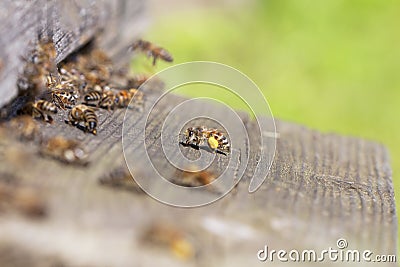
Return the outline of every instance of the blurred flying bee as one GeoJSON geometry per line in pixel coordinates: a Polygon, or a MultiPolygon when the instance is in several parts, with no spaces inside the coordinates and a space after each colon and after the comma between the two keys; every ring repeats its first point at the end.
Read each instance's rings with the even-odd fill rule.
{"type": "Polygon", "coordinates": [[[84,96],[84,103],[90,105],[96,106],[102,108],[110,110],[114,109],[115,97],[115,95],[110,91],[101,92],[97,91],[91,91],[84,96]]]}
{"type": "Polygon", "coordinates": [[[35,137],[40,135],[39,129],[37,124],[35,120],[31,116],[27,115],[22,115],[14,118],[10,120],[9,125],[11,129],[15,130],[15,133],[18,134],[21,139],[28,140],[33,140],[35,137]]]}
{"type": "Polygon", "coordinates": [[[53,137],[49,139],[44,142],[40,151],[42,155],[51,157],[63,162],[71,164],[86,165],[87,163],[86,159],[88,155],[86,151],[82,147],[80,143],[74,140],[67,139],[58,135],[57,137],[53,137]]]}
{"type": "Polygon", "coordinates": [[[171,224],[163,223],[154,223],[149,226],[145,229],[144,234],[142,238],[145,242],[159,247],[168,249],[174,256],[181,260],[188,260],[193,259],[196,253],[196,249],[192,241],[188,236],[182,229],[171,224]]]}
{"type": "Polygon", "coordinates": [[[230,144],[228,140],[224,134],[216,129],[208,129],[203,126],[198,127],[191,127],[186,130],[184,134],[185,138],[183,144],[188,145],[192,145],[197,147],[207,142],[208,147],[213,151],[218,152],[224,154],[230,152],[230,144]]]}
{"type": "Polygon", "coordinates": [[[141,188],[138,185],[129,171],[127,167],[123,166],[114,169],[110,172],[104,175],[99,178],[99,182],[100,184],[116,188],[124,189],[128,191],[141,192],[142,192],[141,188]]]}
{"type": "Polygon", "coordinates": [[[57,107],[52,103],[45,100],[39,100],[33,103],[31,102],[26,105],[25,106],[21,111],[24,114],[28,114],[32,115],[33,118],[39,118],[47,122],[52,123],[53,119],[50,114],[56,114],[57,112],[57,107]]]}
{"type": "Polygon", "coordinates": [[[176,174],[176,178],[173,179],[173,182],[178,185],[189,187],[195,187],[207,185],[211,183],[216,179],[216,175],[212,172],[205,170],[196,170],[196,168],[192,167],[190,171],[180,171],[180,172],[176,174]]]}
{"type": "Polygon", "coordinates": [[[173,61],[173,57],[172,56],[168,51],[163,48],[156,45],[150,42],[139,39],[132,44],[129,49],[133,51],[139,50],[146,54],[147,54],[148,57],[152,57],[153,59],[153,66],[155,65],[158,58],[159,58],[167,62],[171,62],[173,61]]]}
{"type": "Polygon", "coordinates": [[[89,132],[95,135],[97,134],[97,132],[96,128],[98,124],[97,116],[93,108],[91,108],[83,104],[80,104],[73,107],[69,114],[69,119],[68,123],[75,126],[79,124],[80,122],[84,122],[84,127],[85,132],[89,132]]]}

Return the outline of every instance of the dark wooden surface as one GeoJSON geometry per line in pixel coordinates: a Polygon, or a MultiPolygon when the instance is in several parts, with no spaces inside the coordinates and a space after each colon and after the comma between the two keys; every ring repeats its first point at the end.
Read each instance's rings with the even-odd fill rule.
{"type": "Polygon", "coordinates": [[[98,41],[101,47],[106,47],[114,54],[143,32],[147,19],[143,16],[144,0],[138,0],[131,1],[123,0],[97,1],[85,0],[80,1],[74,0],[61,1],[51,0],[17,1],[5,0],[0,2],[0,44],[2,48],[0,52],[0,61],[3,68],[0,68],[0,106],[4,105],[17,95],[17,90],[15,83],[18,72],[22,70],[20,56],[25,56],[37,41],[38,36],[50,37],[54,41],[57,52],[57,62],[61,61],[69,54],[96,36],[100,37],[98,41]],[[100,36],[99,32],[108,32],[100,36]]]}
{"type": "MultiPolygon", "coordinates": [[[[259,190],[252,194],[247,193],[248,183],[257,160],[257,134],[255,122],[241,114],[251,141],[250,160],[247,171],[236,189],[221,200],[201,208],[189,209],[171,207],[158,202],[138,190],[128,190],[100,185],[99,179],[117,167],[124,166],[121,138],[124,109],[111,112],[100,110],[98,136],[89,135],[64,123],[66,113],[60,112],[52,125],[41,123],[41,131],[44,138],[59,135],[81,141],[88,150],[90,163],[87,167],[68,165],[39,155],[40,145],[36,142],[19,141],[13,134],[2,132],[0,140],[0,173],[4,175],[12,173],[21,183],[36,188],[45,200],[48,207],[47,216],[42,219],[31,219],[11,212],[0,214],[0,266],[223,266],[262,266],[268,264],[257,262],[257,251],[267,245],[272,249],[318,249],[336,248],[336,239],[345,238],[349,244],[349,249],[368,249],[377,254],[396,254],[397,222],[390,165],[387,150],[380,144],[356,138],[322,133],[291,123],[276,121],[278,134],[276,156],[271,170],[266,180],[259,190]],[[196,256],[183,261],[178,259],[167,249],[146,245],[142,237],[148,226],[155,222],[172,224],[189,236],[196,256]]],[[[146,138],[150,156],[159,168],[172,177],[174,171],[161,153],[159,138],[162,116],[155,116],[148,125],[150,134],[146,138]]],[[[14,35],[16,47],[23,51],[29,40],[36,37],[27,27],[14,35]]],[[[72,37],[74,41],[65,43],[58,51],[60,60],[79,45],[82,32],[72,37]]],[[[140,111],[135,111],[135,117],[125,127],[132,128],[131,140],[141,135],[140,129],[135,128],[136,122],[146,119],[140,111]]],[[[181,97],[169,95],[163,105],[155,107],[159,114],[182,101],[181,97]]],[[[213,170],[218,173],[226,166],[229,157],[217,155],[213,170]]],[[[8,45],[3,52],[12,69],[16,67],[17,61],[12,60],[14,48],[8,45]]],[[[2,100],[9,98],[9,93],[4,94],[4,86],[7,82],[13,88],[12,77],[2,78],[1,84],[2,100]]],[[[150,167],[137,162],[137,174],[146,176],[150,167]]],[[[90,23],[88,38],[97,31],[104,21],[100,20],[94,25],[90,23]]],[[[196,157],[198,151],[190,148],[182,148],[187,157],[196,157]]],[[[104,43],[116,31],[104,30],[104,43]]],[[[147,103],[152,100],[153,88],[147,88],[147,103]]],[[[220,107],[206,104],[203,109],[219,111],[220,107]]],[[[130,29],[130,24],[123,23],[123,34],[130,29]]],[[[128,38],[117,45],[122,47],[128,44],[128,38]]],[[[135,8],[126,8],[128,13],[139,7],[132,4],[135,8]]],[[[176,136],[176,132],[166,132],[167,136],[176,136]]],[[[274,261],[273,266],[288,265],[274,261]]],[[[8,32],[3,23],[1,34],[8,32]]],[[[120,50],[114,47],[113,54],[117,55],[120,50]]],[[[134,147],[126,153],[136,153],[134,147]]],[[[332,262],[326,261],[324,266],[331,266],[332,262]]],[[[106,24],[113,25],[115,18],[106,24]]],[[[378,266],[395,266],[389,263],[378,266]]],[[[33,10],[37,2],[31,2],[33,10]]],[[[205,190],[202,194],[214,194],[205,190]]],[[[104,2],[94,1],[99,6],[104,2]]],[[[6,69],[6,74],[13,71],[6,69]]]]}

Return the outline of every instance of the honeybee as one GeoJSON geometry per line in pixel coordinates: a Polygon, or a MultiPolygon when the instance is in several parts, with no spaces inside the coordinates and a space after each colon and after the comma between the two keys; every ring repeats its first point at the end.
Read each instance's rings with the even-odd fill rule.
{"type": "Polygon", "coordinates": [[[148,227],[145,231],[142,239],[147,243],[161,247],[169,249],[172,254],[176,257],[181,260],[189,260],[193,258],[196,253],[196,249],[193,243],[189,238],[187,234],[181,229],[177,227],[170,224],[164,223],[154,223],[148,227]]]}
{"type": "Polygon", "coordinates": [[[94,105],[98,107],[110,110],[114,109],[115,97],[115,95],[110,91],[101,92],[97,91],[91,91],[84,96],[84,102],[89,105],[94,105]],[[96,103],[97,101],[97,104],[93,104],[96,103]]]}
{"type": "Polygon", "coordinates": [[[130,46],[130,50],[139,50],[147,54],[148,57],[152,57],[153,59],[153,66],[155,65],[158,58],[160,58],[165,61],[167,62],[171,62],[173,61],[173,57],[172,56],[168,51],[163,48],[156,45],[150,42],[140,39],[136,41],[130,46]]]}
{"type": "Polygon", "coordinates": [[[80,143],[74,140],[66,139],[60,136],[56,136],[58,137],[53,137],[49,139],[44,142],[40,151],[41,155],[49,156],[56,159],[66,163],[75,164],[86,165],[87,163],[86,159],[88,155],[86,151],[82,147],[80,143]]]}
{"type": "Polygon", "coordinates": [[[57,109],[56,105],[52,103],[45,100],[39,100],[33,103],[28,103],[28,104],[25,109],[26,110],[31,114],[33,118],[39,118],[47,122],[52,123],[53,119],[50,114],[57,114],[57,109]]]}
{"type": "Polygon", "coordinates": [[[51,93],[53,101],[54,104],[58,107],[62,109],[69,108],[67,109],[71,109],[76,103],[79,96],[76,92],[72,91],[62,90],[52,90],[51,93]]]}
{"type": "Polygon", "coordinates": [[[183,143],[186,145],[193,145],[198,147],[199,145],[204,144],[207,140],[207,145],[211,150],[225,154],[230,152],[230,144],[228,140],[224,134],[216,129],[208,129],[203,126],[198,127],[191,127],[186,130],[184,134],[185,136],[185,140],[183,143]]]}
{"type": "Polygon", "coordinates": [[[115,94],[115,103],[117,107],[123,108],[128,107],[130,102],[133,97],[135,97],[134,99],[136,104],[143,104],[143,93],[140,91],[134,88],[130,88],[132,89],[122,90],[117,90],[115,94]]]}
{"type": "Polygon", "coordinates": [[[208,145],[211,149],[215,151],[219,151],[227,153],[231,152],[230,151],[230,144],[226,136],[221,132],[215,129],[212,129],[207,131],[207,138],[208,145]]]}
{"type": "Polygon", "coordinates": [[[97,134],[97,132],[96,128],[98,124],[97,116],[94,110],[94,109],[91,108],[83,104],[80,104],[73,107],[69,114],[69,119],[68,123],[75,126],[79,124],[80,122],[84,122],[85,130],[85,132],[89,132],[95,135],[97,134]]]}
{"type": "Polygon", "coordinates": [[[99,178],[99,183],[103,185],[111,186],[111,187],[124,189],[129,191],[140,192],[141,192],[141,189],[135,181],[128,169],[129,168],[121,166],[114,169],[111,172],[104,175],[99,178]]]}
{"type": "Polygon", "coordinates": [[[11,128],[16,130],[16,132],[20,137],[22,139],[29,140],[33,140],[34,138],[40,134],[38,126],[36,122],[31,116],[27,115],[22,115],[14,118],[10,120],[9,124],[11,128]]]}

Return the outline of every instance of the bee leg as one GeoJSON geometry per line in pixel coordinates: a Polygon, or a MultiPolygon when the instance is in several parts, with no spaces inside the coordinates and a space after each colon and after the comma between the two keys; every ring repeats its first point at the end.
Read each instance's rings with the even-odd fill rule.
{"type": "Polygon", "coordinates": [[[216,155],[217,154],[221,154],[225,156],[227,156],[227,153],[226,153],[222,151],[217,149],[218,150],[215,150],[216,155]]]}
{"type": "Polygon", "coordinates": [[[32,110],[32,117],[35,118],[40,118],[42,120],[46,121],[46,119],[43,112],[35,107],[33,107],[32,110]]]}
{"type": "Polygon", "coordinates": [[[70,125],[75,126],[79,123],[73,120],[69,119],[70,120],[65,120],[66,123],[70,125]]]}
{"type": "Polygon", "coordinates": [[[49,123],[53,123],[53,118],[49,115],[47,114],[46,122],[47,121],[49,123]]]}
{"type": "Polygon", "coordinates": [[[153,63],[152,63],[154,67],[156,64],[156,62],[158,57],[154,55],[153,56],[153,63]]]}

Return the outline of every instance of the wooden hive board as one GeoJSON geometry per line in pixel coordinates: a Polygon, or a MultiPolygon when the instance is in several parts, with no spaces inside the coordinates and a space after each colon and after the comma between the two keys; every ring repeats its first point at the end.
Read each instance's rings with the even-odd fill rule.
{"type": "MultiPolygon", "coordinates": [[[[274,162],[266,180],[257,192],[249,194],[248,185],[258,159],[257,150],[257,123],[240,113],[250,137],[250,148],[242,152],[248,154],[250,161],[246,173],[236,188],[222,199],[204,207],[189,209],[172,207],[158,202],[139,190],[129,190],[104,186],[99,183],[99,178],[125,163],[121,140],[124,110],[109,111],[99,110],[99,132],[97,136],[86,134],[78,129],[65,124],[66,112],[59,112],[53,125],[41,123],[43,138],[58,135],[78,140],[85,145],[90,155],[90,164],[86,167],[65,164],[39,155],[40,145],[36,142],[22,142],[13,135],[1,135],[0,174],[5,175],[12,174],[22,184],[32,186],[40,192],[48,207],[47,216],[42,219],[30,219],[13,212],[0,213],[0,266],[245,266],[265,265],[257,260],[257,252],[266,245],[271,249],[317,249],[336,248],[336,241],[343,237],[349,242],[349,249],[370,249],[376,254],[396,254],[397,222],[388,153],[382,145],[361,139],[330,134],[323,134],[292,123],[275,121],[279,135],[274,162]],[[171,248],[161,248],[147,244],[142,237],[148,226],[155,222],[172,224],[188,236],[196,255],[184,261],[174,256],[171,248]]],[[[160,170],[167,176],[173,177],[175,171],[161,152],[160,131],[164,116],[153,116],[148,125],[149,133],[144,140],[149,148],[148,153],[160,170]]],[[[134,125],[145,118],[142,112],[134,111],[135,115],[125,126],[131,132],[130,141],[141,137],[143,131],[134,125]]],[[[161,114],[185,99],[169,93],[167,100],[157,107],[154,114],[161,114]]],[[[83,32],[72,37],[74,41],[62,43],[64,54],[59,54],[60,60],[77,47],[83,32]]],[[[229,157],[218,154],[212,170],[217,173],[227,166],[229,157]]],[[[135,164],[138,175],[147,176],[151,167],[142,160],[135,164]]],[[[147,88],[145,107],[150,103],[157,89],[147,88]]],[[[189,147],[181,149],[190,158],[196,158],[199,152],[189,147]]],[[[209,104],[202,107],[206,111],[222,112],[221,106],[209,104]]],[[[114,48],[113,54],[118,55],[119,50],[112,42],[107,45],[114,48]]],[[[131,4],[136,8],[127,8],[127,12],[138,12],[137,5],[131,4]]],[[[176,130],[182,126],[171,124],[168,130],[176,130]]],[[[166,132],[173,141],[177,132],[166,132]]],[[[95,27],[87,36],[92,37],[99,28],[95,27]]],[[[125,39],[117,45],[123,47],[129,42],[125,39]]],[[[126,153],[137,153],[134,146],[126,153]]],[[[120,29],[129,29],[124,21],[120,29]]],[[[16,42],[21,45],[27,37],[16,42]]],[[[395,266],[394,262],[382,266],[395,266]]],[[[214,192],[204,191],[205,196],[214,192]]],[[[276,267],[282,265],[275,260],[276,267]]]]}

